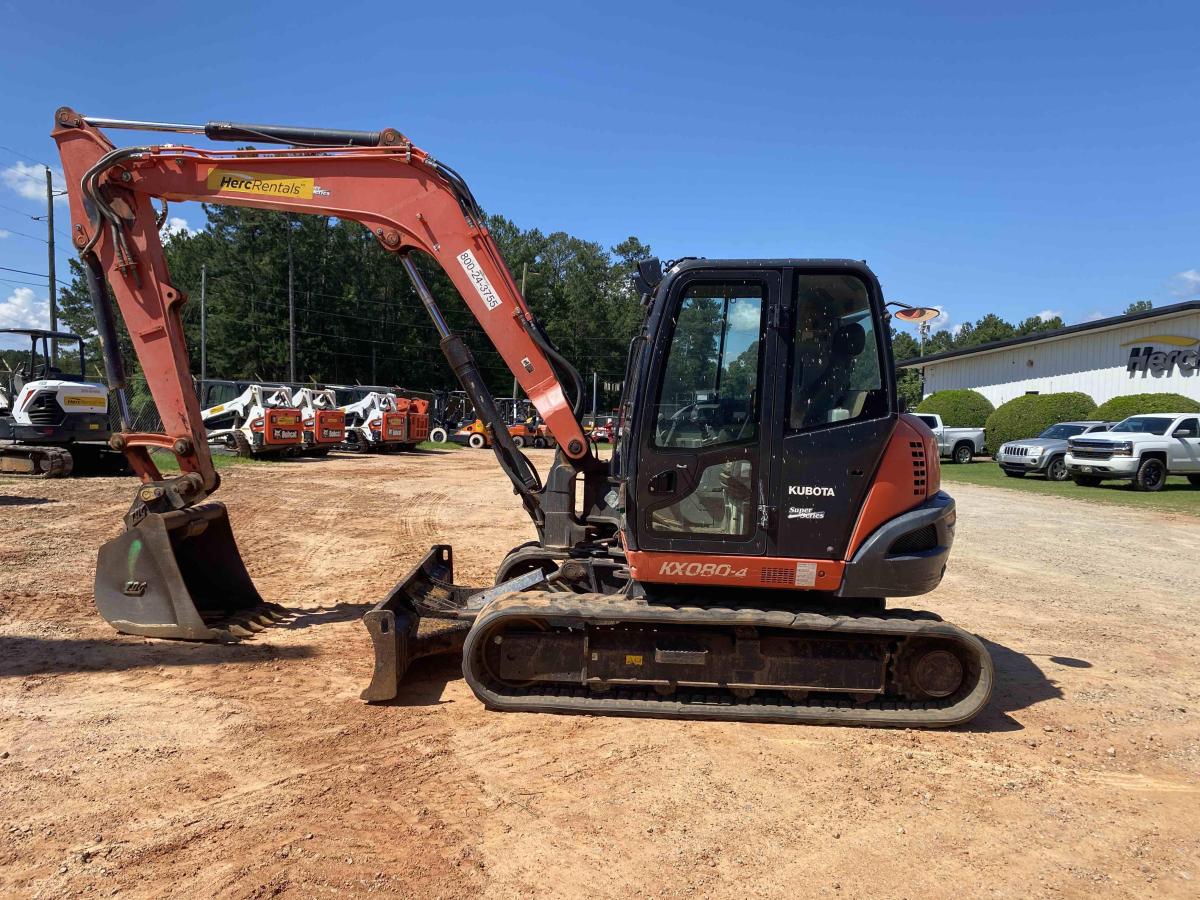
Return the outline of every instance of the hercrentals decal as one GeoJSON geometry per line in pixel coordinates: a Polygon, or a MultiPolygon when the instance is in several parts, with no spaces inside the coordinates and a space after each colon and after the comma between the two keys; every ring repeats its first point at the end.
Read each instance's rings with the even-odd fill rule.
{"type": "Polygon", "coordinates": [[[104,396],[74,395],[68,395],[63,398],[63,403],[65,407],[77,407],[106,408],[108,399],[104,396]]]}
{"type": "Polygon", "coordinates": [[[1155,335],[1126,342],[1121,346],[1131,346],[1130,354],[1127,361],[1127,372],[1131,378],[1141,371],[1143,378],[1148,374],[1157,377],[1171,374],[1173,368],[1177,367],[1181,375],[1191,375],[1200,369],[1200,339],[1174,335],[1155,335]],[[1180,348],[1175,350],[1165,351],[1155,349],[1155,344],[1164,344],[1180,348]]]}
{"type": "Polygon", "coordinates": [[[247,173],[216,168],[207,175],[206,184],[208,189],[222,192],[284,197],[295,199],[313,199],[315,187],[315,178],[279,175],[247,173]]]}

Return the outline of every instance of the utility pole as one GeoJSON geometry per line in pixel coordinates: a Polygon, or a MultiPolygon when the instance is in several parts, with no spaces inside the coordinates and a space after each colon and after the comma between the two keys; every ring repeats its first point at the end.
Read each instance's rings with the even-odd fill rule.
{"type": "MultiPolygon", "coordinates": [[[[49,309],[50,323],[50,328],[53,332],[58,330],[55,259],[54,202],[54,194],[52,182],[52,172],[48,166],[45,171],[47,207],[48,251],[49,309]]],[[[51,365],[57,365],[57,340],[52,338],[51,343],[51,365]]]]}
{"type": "Polygon", "coordinates": [[[200,375],[202,384],[207,380],[206,333],[206,262],[201,268],[200,309],[200,341],[201,345],[200,362],[200,375]]]}
{"type": "Polygon", "coordinates": [[[289,216],[287,220],[288,236],[288,306],[289,328],[289,382],[296,383],[295,336],[294,282],[294,272],[292,242],[292,223],[289,216]]]}

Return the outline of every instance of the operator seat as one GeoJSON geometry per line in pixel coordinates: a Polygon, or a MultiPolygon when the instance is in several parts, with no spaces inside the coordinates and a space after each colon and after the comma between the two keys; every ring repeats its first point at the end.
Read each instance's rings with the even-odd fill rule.
{"type": "Polygon", "coordinates": [[[797,397],[802,404],[806,402],[802,421],[805,426],[829,423],[834,410],[843,407],[842,401],[848,390],[850,377],[857,357],[863,352],[866,342],[865,330],[860,323],[851,323],[841,327],[834,333],[830,342],[830,352],[825,368],[813,383],[813,389],[808,398],[797,397]]]}

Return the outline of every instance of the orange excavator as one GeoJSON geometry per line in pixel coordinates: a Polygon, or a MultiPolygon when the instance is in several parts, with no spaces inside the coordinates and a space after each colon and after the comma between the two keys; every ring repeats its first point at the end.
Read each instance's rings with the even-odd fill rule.
{"type": "Polygon", "coordinates": [[[62,107],[53,128],[67,180],[74,242],[85,266],[111,388],[125,384],[109,285],[163,420],[163,434],[121,432],[112,438],[141,480],[121,535],[101,547],[96,576],[97,610],[120,631],[151,636],[202,639],[221,636],[224,621],[253,619],[261,600],[241,561],[224,506],[210,499],[219,486],[191,382],[180,312],[186,296],[171,280],[158,235],[169,202],[196,201],[356,219],[400,259],[441,338],[445,358],[494,438],[493,451],[536,528],[537,539],[509,551],[490,586],[455,585],[451,547],[437,546],[363,619],[375,650],[375,671],[364,700],[390,700],[414,658],[461,651],[465,680],[490,709],[929,727],[965,723],[985,705],[993,685],[993,663],[980,640],[932,614],[889,608],[885,598],[924,595],[942,580],[955,533],[955,502],[941,490],[937,446],[930,431],[898,407],[889,336],[890,313],[877,279],[863,263],[848,260],[766,259],[642,261],[633,277],[647,312],[629,354],[619,442],[609,461],[597,460],[581,425],[583,380],[551,342],[522,297],[462,176],[394,130],[354,131],[223,122],[189,125],[91,118],[62,107]],[[555,438],[558,451],[544,479],[511,438],[468,347],[450,329],[413,260],[426,253],[444,270],[555,438]],[[121,128],[187,134],[269,148],[223,150],[166,144],[115,148],[104,131],[121,128]],[[174,454],[181,473],[164,478],[148,452],[155,448],[174,454]]]}

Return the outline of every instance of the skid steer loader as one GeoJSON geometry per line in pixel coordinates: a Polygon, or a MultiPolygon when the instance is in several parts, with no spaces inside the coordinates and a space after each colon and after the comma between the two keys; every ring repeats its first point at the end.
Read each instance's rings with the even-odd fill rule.
{"type": "Polygon", "coordinates": [[[427,401],[401,397],[391,390],[381,387],[356,386],[338,388],[338,392],[350,400],[341,408],[346,420],[346,439],[341,448],[355,452],[372,452],[383,453],[414,449],[418,443],[429,439],[430,427],[427,401]]]}
{"type": "Polygon", "coordinates": [[[302,454],[313,456],[327,456],[329,452],[344,442],[346,438],[346,413],[338,408],[335,390],[306,387],[294,388],[291,398],[291,405],[300,411],[303,427],[302,454]]]}
{"type": "Polygon", "coordinates": [[[580,424],[585,390],[580,374],[555,348],[525,302],[463,177],[394,130],[356,131],[224,122],[190,125],[86,117],[66,106],[55,113],[54,130],[112,385],[123,384],[107,278],[162,414],[165,433],[118,435],[141,482],[122,535],[102,547],[97,573],[97,606],[114,626],[133,633],[190,636],[197,617],[208,629],[259,598],[241,567],[224,507],[207,499],[218,488],[188,371],[180,308],[186,298],[171,281],[158,233],[156,197],[336,216],[363,222],[385,251],[397,254],[437,332],[447,361],[493,437],[494,454],[531,520],[537,537],[508,551],[491,585],[456,585],[452,549],[438,545],[363,619],[376,655],[367,701],[393,698],[411,661],[434,652],[461,652],[464,678],[489,709],[936,728],[968,721],[985,706],[994,681],[991,658],[980,639],[932,614],[887,606],[886,598],[920,596],[938,587],[949,559],[956,526],[956,503],[941,489],[937,445],[926,425],[899,410],[889,336],[889,307],[876,276],[859,260],[787,258],[642,260],[635,280],[646,314],[628,359],[617,448],[609,461],[596,458],[580,424]],[[419,251],[440,265],[556,439],[559,450],[544,477],[513,442],[471,352],[450,326],[412,259],[419,251]],[[103,128],[198,134],[223,142],[293,145],[294,149],[222,150],[174,144],[115,148],[103,128]],[[182,474],[164,479],[147,452],[160,446],[176,454],[182,474]]]}
{"type": "Polygon", "coordinates": [[[295,455],[302,449],[304,440],[302,414],[293,403],[290,389],[281,385],[248,384],[239,396],[203,410],[199,416],[208,430],[207,439],[209,443],[229,450],[244,458],[257,457],[281,457],[295,455]]]}

